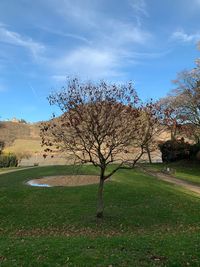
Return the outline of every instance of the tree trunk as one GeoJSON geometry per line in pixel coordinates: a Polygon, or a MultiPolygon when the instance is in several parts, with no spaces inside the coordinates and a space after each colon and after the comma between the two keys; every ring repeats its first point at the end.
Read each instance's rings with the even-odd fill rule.
{"type": "Polygon", "coordinates": [[[174,141],[176,140],[177,129],[177,125],[176,122],[174,122],[172,127],[171,130],[171,140],[174,141]]]}
{"type": "Polygon", "coordinates": [[[152,165],[151,153],[147,144],[147,150],[146,148],[147,152],[150,165],[151,163],[152,165]]]}
{"type": "Polygon", "coordinates": [[[103,190],[104,182],[104,178],[101,174],[100,179],[98,191],[98,196],[97,211],[97,215],[96,213],[97,218],[102,218],[103,216],[103,211],[104,207],[103,202],[103,190]]]}

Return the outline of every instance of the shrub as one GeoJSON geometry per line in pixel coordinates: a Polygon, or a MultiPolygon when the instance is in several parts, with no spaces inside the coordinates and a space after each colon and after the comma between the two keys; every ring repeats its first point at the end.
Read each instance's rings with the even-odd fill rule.
{"type": "Polygon", "coordinates": [[[169,140],[159,145],[159,148],[162,154],[162,161],[165,162],[172,162],[184,159],[189,159],[191,155],[191,154],[190,150],[191,146],[189,143],[184,141],[184,138],[179,139],[181,140],[169,140]]]}
{"type": "Polygon", "coordinates": [[[1,155],[0,156],[0,168],[11,167],[16,167],[18,164],[18,160],[16,155],[12,154],[3,154],[1,155]]]}
{"type": "Polygon", "coordinates": [[[198,144],[191,145],[190,150],[190,154],[192,159],[196,159],[198,154],[199,154],[200,150],[200,143],[196,143],[198,144]]]}

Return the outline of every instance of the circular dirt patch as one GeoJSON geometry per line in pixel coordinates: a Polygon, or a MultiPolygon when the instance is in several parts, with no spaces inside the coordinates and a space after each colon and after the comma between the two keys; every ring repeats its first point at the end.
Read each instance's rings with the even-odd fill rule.
{"type": "Polygon", "coordinates": [[[32,186],[46,187],[61,186],[79,186],[93,184],[98,184],[99,182],[99,176],[85,175],[69,175],[65,176],[51,176],[40,178],[33,180],[28,181],[27,184],[31,185],[32,186]]]}

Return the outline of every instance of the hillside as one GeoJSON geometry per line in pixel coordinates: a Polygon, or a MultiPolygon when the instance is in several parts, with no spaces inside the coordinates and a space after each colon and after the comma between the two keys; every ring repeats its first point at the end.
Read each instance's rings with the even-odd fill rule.
{"type": "Polygon", "coordinates": [[[32,124],[26,123],[17,122],[7,121],[1,121],[0,124],[0,129],[1,127],[0,134],[0,140],[4,141],[5,143],[6,148],[13,145],[15,141],[19,139],[22,140],[31,140],[40,141],[39,132],[39,123],[32,124]]]}
{"type": "MultiPolygon", "coordinates": [[[[2,121],[0,124],[0,140],[5,141],[5,147],[4,152],[9,153],[20,154],[24,154],[29,155],[29,159],[25,157],[21,162],[21,165],[26,166],[37,164],[42,165],[57,165],[69,163],[73,163],[73,159],[68,157],[66,160],[66,155],[62,154],[55,154],[53,158],[49,157],[45,159],[43,157],[44,150],[41,146],[41,139],[39,135],[40,122],[33,124],[28,123],[24,123],[17,121],[2,121]]],[[[167,130],[156,136],[155,135],[155,139],[162,141],[170,139],[170,134],[167,130]]],[[[157,149],[151,153],[152,159],[155,162],[161,162],[161,152],[157,149]]],[[[148,157],[147,154],[143,154],[142,160],[148,161],[148,157]]]]}

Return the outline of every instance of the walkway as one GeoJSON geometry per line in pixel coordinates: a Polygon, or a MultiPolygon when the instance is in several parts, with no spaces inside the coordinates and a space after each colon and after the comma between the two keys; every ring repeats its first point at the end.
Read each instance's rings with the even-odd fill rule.
{"type": "Polygon", "coordinates": [[[192,183],[179,179],[176,178],[168,174],[166,174],[162,172],[152,170],[152,169],[141,167],[140,169],[144,172],[152,176],[156,177],[160,180],[161,180],[177,185],[181,186],[188,190],[189,190],[198,194],[200,194],[200,186],[192,184],[192,183]]]}
{"type": "Polygon", "coordinates": [[[35,168],[35,166],[30,166],[32,167],[25,167],[13,169],[6,168],[6,170],[0,170],[0,175],[3,174],[5,174],[18,171],[25,170],[33,168],[35,168]]]}

